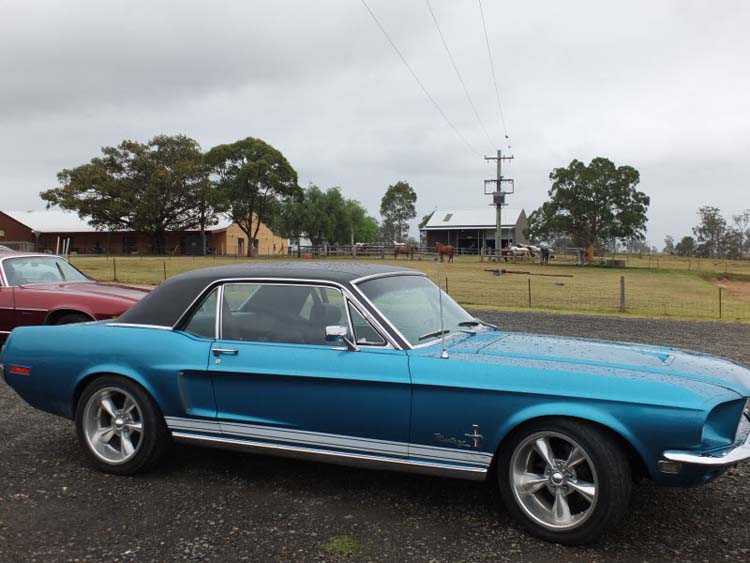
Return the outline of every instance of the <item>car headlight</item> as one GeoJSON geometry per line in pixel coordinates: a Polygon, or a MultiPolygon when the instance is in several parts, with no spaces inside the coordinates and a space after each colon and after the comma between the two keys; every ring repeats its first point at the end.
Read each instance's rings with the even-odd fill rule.
{"type": "Polygon", "coordinates": [[[748,437],[750,434],[750,397],[746,402],[738,424],[735,439],[735,444],[742,444],[746,442],[748,437]]]}

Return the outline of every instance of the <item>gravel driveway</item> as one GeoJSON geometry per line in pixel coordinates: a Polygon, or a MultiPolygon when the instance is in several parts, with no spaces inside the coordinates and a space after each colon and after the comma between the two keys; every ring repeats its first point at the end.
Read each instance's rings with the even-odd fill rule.
{"type": "MultiPolygon", "coordinates": [[[[685,490],[640,486],[635,489],[630,513],[623,525],[595,547],[567,548],[538,541],[522,533],[499,506],[493,488],[486,484],[354,469],[195,448],[177,448],[174,459],[153,473],[133,478],[114,477],[92,471],[82,461],[70,422],[32,410],[4,385],[0,385],[0,562],[107,561],[139,562],[186,561],[448,561],[677,561],[685,562],[750,561],[750,466],[739,467],[721,479],[701,488],[685,490]]],[[[510,313],[476,312],[482,317],[507,329],[668,344],[711,352],[750,364],[750,325],[741,325],[510,313]]]]}

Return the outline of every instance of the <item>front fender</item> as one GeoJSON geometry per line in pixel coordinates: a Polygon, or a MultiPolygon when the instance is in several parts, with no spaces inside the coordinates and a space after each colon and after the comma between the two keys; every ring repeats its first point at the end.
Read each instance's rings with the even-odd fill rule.
{"type": "MultiPolygon", "coordinates": [[[[686,443],[699,444],[701,439],[701,425],[702,415],[701,411],[682,410],[674,412],[668,417],[669,421],[660,423],[659,427],[650,421],[656,420],[663,421],[667,413],[659,412],[659,418],[653,418],[657,413],[652,411],[653,407],[639,407],[640,416],[633,416],[628,413],[623,416],[623,408],[609,404],[557,402],[547,402],[534,404],[514,412],[501,423],[492,436],[491,441],[499,449],[506,438],[517,428],[524,424],[541,418],[556,417],[574,418],[600,425],[614,432],[631,445],[641,458],[651,477],[656,479],[660,475],[656,463],[660,459],[663,448],[660,441],[647,441],[643,438],[655,434],[670,435],[675,443],[686,443]]],[[[634,405],[628,405],[628,409],[632,409],[634,405]]]]}

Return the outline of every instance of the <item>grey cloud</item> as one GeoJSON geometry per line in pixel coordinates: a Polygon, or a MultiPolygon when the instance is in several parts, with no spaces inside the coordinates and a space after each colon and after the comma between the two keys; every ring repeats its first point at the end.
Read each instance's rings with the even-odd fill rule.
{"type": "MultiPolygon", "coordinates": [[[[251,135],[266,139],[287,154],[304,184],[340,185],[348,195],[359,199],[376,215],[384,187],[403,178],[418,189],[420,215],[437,206],[478,206],[490,203],[482,194],[482,179],[493,176],[492,166],[468,151],[425,98],[359,2],[351,0],[248,2],[89,1],[23,2],[0,0],[0,193],[4,207],[41,207],[37,192],[53,184],[58,170],[87,161],[104,145],[116,144],[124,138],[147,139],[160,132],[192,135],[205,147],[251,135]]],[[[728,214],[750,206],[746,185],[750,139],[750,75],[746,70],[750,46],[750,4],[736,0],[710,6],[702,2],[577,2],[513,3],[483,1],[504,109],[517,159],[506,169],[517,181],[511,205],[531,210],[541,203],[549,187],[548,172],[573,160],[605,156],[640,169],[643,188],[652,198],[648,239],[659,246],[665,234],[688,234],[699,205],[713,202],[728,214]]],[[[456,81],[424,2],[367,1],[449,118],[481,154],[493,152],[456,81]]],[[[476,0],[430,0],[485,125],[496,140],[502,137],[476,0]]]]}

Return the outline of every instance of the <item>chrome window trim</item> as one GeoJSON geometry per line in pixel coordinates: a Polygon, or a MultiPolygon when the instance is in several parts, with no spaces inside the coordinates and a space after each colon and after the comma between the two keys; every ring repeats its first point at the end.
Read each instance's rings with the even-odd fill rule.
{"type": "MultiPolygon", "coordinates": [[[[365,317],[376,329],[380,334],[384,336],[393,349],[400,350],[408,349],[408,341],[402,338],[406,346],[400,344],[386,328],[367,308],[362,306],[362,302],[343,284],[329,280],[301,278],[255,277],[245,278],[221,278],[210,282],[190,304],[170,329],[179,331],[179,328],[198,301],[212,289],[217,286],[222,286],[228,283],[286,283],[290,285],[303,284],[334,287],[340,289],[346,297],[356,304],[365,317]]],[[[384,317],[384,321],[390,326],[389,321],[384,317]]],[[[414,272],[415,275],[425,275],[418,272],[414,272]]],[[[359,294],[361,290],[353,286],[359,294]]],[[[378,309],[373,307],[379,313],[378,309]]]]}
{"type": "Polygon", "coordinates": [[[223,319],[223,310],[224,288],[223,284],[217,287],[217,301],[216,308],[217,306],[215,321],[215,325],[214,340],[219,340],[221,335],[221,330],[223,319]]]}
{"type": "Polygon", "coordinates": [[[163,325],[143,324],[136,324],[117,322],[104,323],[106,324],[104,326],[112,327],[133,328],[140,328],[162,330],[167,331],[171,331],[172,327],[167,326],[163,325]]]}

